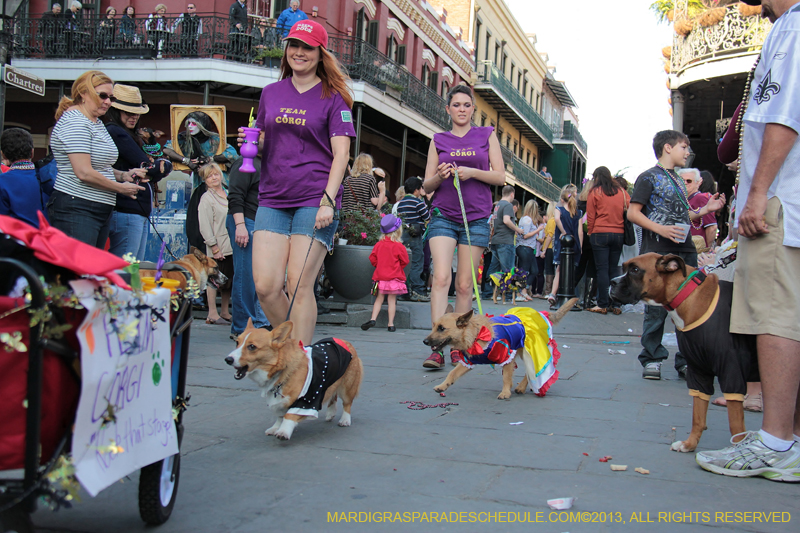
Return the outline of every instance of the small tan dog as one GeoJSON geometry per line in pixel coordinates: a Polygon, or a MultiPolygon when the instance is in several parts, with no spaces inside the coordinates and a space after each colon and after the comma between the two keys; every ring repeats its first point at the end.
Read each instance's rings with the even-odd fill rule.
{"type": "MultiPolygon", "coordinates": [[[[227,282],[227,277],[219,271],[216,261],[195,247],[191,247],[190,253],[184,256],[179,260],[164,264],[165,269],[162,270],[162,278],[179,280],[181,289],[186,289],[187,278],[183,271],[188,272],[197,283],[200,291],[205,291],[207,284],[211,284],[212,287],[217,288],[227,282]],[[168,270],[171,266],[176,268],[168,270]]],[[[140,270],[140,274],[144,276],[155,277],[156,270],[140,270]]]]}
{"type": "Polygon", "coordinates": [[[513,391],[518,394],[524,394],[529,385],[536,395],[543,396],[558,377],[556,365],[560,356],[556,344],[551,335],[552,330],[577,302],[578,298],[573,298],[563,305],[552,315],[529,308],[511,308],[504,316],[488,317],[474,314],[472,310],[464,314],[449,312],[442,316],[433,326],[432,330],[423,343],[438,352],[448,345],[461,352],[464,356],[441,384],[433,388],[437,392],[444,392],[477,364],[494,364],[502,366],[503,387],[497,399],[510,399],[514,371],[516,367],[515,356],[520,352],[525,369],[526,375],[513,391]]]}
{"type": "Polygon", "coordinates": [[[279,416],[274,425],[265,431],[265,435],[273,435],[282,440],[289,440],[298,423],[307,418],[316,418],[323,406],[327,406],[326,421],[332,420],[336,413],[336,397],[341,397],[344,411],[338,423],[342,427],[351,426],[351,404],[358,394],[363,375],[363,366],[352,344],[341,339],[327,338],[305,348],[300,341],[291,339],[293,323],[288,320],[271,331],[253,328],[252,320],[248,320],[247,327],[237,340],[237,348],[225,358],[225,362],[236,369],[235,379],[239,380],[248,376],[260,386],[269,406],[279,416]]]}

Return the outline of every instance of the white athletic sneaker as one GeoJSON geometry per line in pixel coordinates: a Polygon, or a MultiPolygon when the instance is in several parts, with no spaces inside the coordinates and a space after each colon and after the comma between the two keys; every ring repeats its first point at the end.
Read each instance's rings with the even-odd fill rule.
{"type": "Polygon", "coordinates": [[[661,379],[661,362],[650,362],[643,367],[643,372],[642,376],[644,379],[659,380],[661,379]]]}
{"type": "Polygon", "coordinates": [[[736,477],[744,477],[761,476],[774,481],[795,482],[800,484],[800,444],[794,443],[786,452],[775,451],[764,444],[758,431],[751,431],[736,435],[731,438],[732,446],[716,451],[697,452],[696,461],[701,468],[714,473],[736,477]],[[739,443],[732,443],[738,435],[746,435],[739,443]]]}

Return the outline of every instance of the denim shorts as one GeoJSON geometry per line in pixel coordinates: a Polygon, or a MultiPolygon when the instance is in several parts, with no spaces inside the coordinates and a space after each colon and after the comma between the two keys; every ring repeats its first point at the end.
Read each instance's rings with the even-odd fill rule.
{"type": "Polygon", "coordinates": [[[329,226],[318,230],[314,233],[314,228],[319,207],[300,207],[279,209],[260,206],[257,210],[254,227],[254,232],[263,230],[287,236],[294,235],[304,235],[310,237],[314,236],[314,239],[322,243],[328,251],[332,250],[333,241],[338,225],[338,220],[334,220],[329,226]]]}
{"type": "MultiPolygon", "coordinates": [[[[434,237],[447,237],[457,241],[457,244],[467,245],[468,243],[466,230],[463,221],[459,222],[455,222],[441,215],[433,215],[427,229],[427,239],[429,240],[434,237]]],[[[488,247],[490,234],[488,218],[484,218],[469,222],[469,230],[471,246],[486,248],[488,247]]]]}

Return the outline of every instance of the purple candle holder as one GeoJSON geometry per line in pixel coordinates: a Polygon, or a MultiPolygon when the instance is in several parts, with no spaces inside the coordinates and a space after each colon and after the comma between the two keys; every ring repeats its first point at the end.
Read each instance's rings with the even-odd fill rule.
{"type": "Polygon", "coordinates": [[[258,153],[258,145],[260,133],[260,129],[256,128],[244,127],[245,139],[241,147],[240,152],[243,159],[243,163],[240,168],[240,171],[248,173],[257,172],[252,162],[258,153]]]}

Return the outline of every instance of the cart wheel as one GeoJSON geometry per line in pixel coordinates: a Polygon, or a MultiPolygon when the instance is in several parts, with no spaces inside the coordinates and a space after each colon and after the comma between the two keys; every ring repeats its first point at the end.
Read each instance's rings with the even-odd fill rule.
{"type": "Polygon", "coordinates": [[[16,506],[0,513],[0,530],[4,533],[34,533],[34,527],[29,514],[20,506],[16,506]]]}
{"type": "Polygon", "coordinates": [[[141,469],[139,487],[139,509],[142,520],[149,525],[161,525],[169,519],[176,499],[180,472],[180,453],[178,453],[141,469]]]}
{"type": "MultiPolygon", "coordinates": [[[[175,503],[178,489],[180,474],[180,452],[141,469],[139,485],[139,506],[140,516],[144,522],[150,525],[161,525],[169,519],[175,503]]],[[[182,424],[177,424],[177,429],[179,448],[182,440],[183,428],[182,424]]]]}

